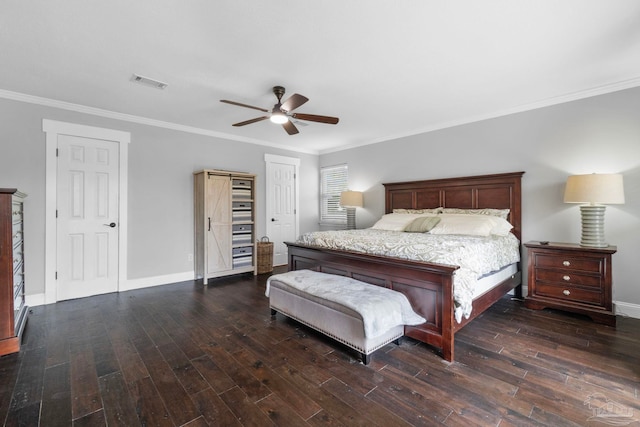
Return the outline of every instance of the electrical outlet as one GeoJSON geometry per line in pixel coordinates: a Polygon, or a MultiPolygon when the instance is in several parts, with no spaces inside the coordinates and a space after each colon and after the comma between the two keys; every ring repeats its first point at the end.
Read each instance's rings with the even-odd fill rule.
{"type": "Polygon", "coordinates": [[[192,262],[193,260],[193,254],[188,254],[187,257],[189,262],[192,262]]]}

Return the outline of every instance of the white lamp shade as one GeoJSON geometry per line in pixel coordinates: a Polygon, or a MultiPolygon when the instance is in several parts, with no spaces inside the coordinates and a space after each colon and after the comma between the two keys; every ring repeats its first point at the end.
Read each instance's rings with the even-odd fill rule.
{"type": "Polygon", "coordinates": [[[363,207],[363,192],[353,191],[348,190],[342,192],[340,198],[340,205],[344,207],[363,207]]]}
{"type": "Polygon", "coordinates": [[[578,203],[601,204],[625,204],[623,184],[623,178],[621,174],[586,174],[569,176],[566,183],[564,198],[564,203],[578,203]]]}

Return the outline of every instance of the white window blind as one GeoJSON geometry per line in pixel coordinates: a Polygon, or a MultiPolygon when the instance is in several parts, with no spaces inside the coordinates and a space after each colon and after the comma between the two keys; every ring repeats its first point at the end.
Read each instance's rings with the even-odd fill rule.
{"type": "Polygon", "coordinates": [[[347,165],[328,166],[321,168],[321,187],[320,194],[321,198],[320,203],[321,207],[320,222],[346,222],[346,210],[340,207],[340,196],[341,192],[347,190],[348,178],[348,169],[347,165]]]}

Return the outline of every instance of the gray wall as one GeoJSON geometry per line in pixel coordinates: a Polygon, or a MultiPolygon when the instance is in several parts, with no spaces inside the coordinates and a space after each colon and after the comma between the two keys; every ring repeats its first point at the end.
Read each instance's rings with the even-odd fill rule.
{"type": "Polygon", "coordinates": [[[131,132],[131,143],[129,147],[128,188],[128,279],[150,278],[193,271],[193,264],[186,256],[193,252],[193,171],[205,168],[217,168],[258,174],[257,235],[263,235],[265,231],[265,153],[300,158],[300,232],[317,229],[318,215],[318,156],[298,153],[252,144],[231,141],[105,118],[15,101],[0,99],[0,187],[17,188],[28,194],[25,206],[25,241],[26,295],[44,294],[45,184],[45,135],[42,130],[42,118],[101,127],[131,132]]]}
{"type": "Polygon", "coordinates": [[[640,305],[640,292],[635,270],[640,247],[640,88],[627,90],[437,131],[343,151],[321,155],[321,167],[347,162],[349,166],[349,188],[364,191],[364,208],[356,210],[358,227],[371,226],[384,212],[384,191],[381,183],[388,182],[518,171],[526,171],[523,180],[523,241],[538,240],[580,242],[580,215],[578,205],[563,204],[564,184],[568,175],[583,173],[620,173],[624,175],[626,204],[607,206],[605,231],[608,242],[619,247],[613,259],[614,301],[640,305]]]}
{"type": "MultiPolygon", "coordinates": [[[[300,158],[300,232],[318,229],[318,165],[349,163],[350,188],[365,191],[365,207],[357,211],[359,227],[371,226],[384,210],[383,182],[519,171],[526,171],[523,181],[523,240],[580,241],[580,219],[578,206],[561,203],[564,183],[569,174],[597,172],[619,172],[624,173],[626,204],[607,207],[606,234],[610,243],[619,246],[613,259],[614,301],[640,305],[640,297],[633,267],[640,249],[640,108],[640,89],[636,88],[601,96],[344,151],[317,156],[158,128],[9,100],[0,99],[0,187],[16,187],[28,194],[25,217],[26,235],[27,295],[44,293],[45,177],[45,136],[42,130],[42,118],[128,131],[133,135],[129,150],[129,217],[128,280],[187,272],[193,268],[186,255],[193,252],[193,228],[192,171],[204,168],[220,168],[257,173],[260,188],[264,189],[264,153],[300,158]]],[[[258,234],[264,233],[264,191],[260,191],[258,201],[258,234]]]]}

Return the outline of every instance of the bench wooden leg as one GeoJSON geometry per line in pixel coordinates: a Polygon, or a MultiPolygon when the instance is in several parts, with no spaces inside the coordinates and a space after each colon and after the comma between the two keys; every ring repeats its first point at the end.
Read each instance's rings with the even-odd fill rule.
{"type": "Polygon", "coordinates": [[[370,354],[361,353],[363,363],[366,365],[370,364],[371,356],[370,354]]]}

